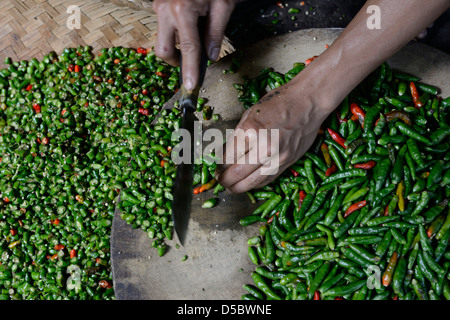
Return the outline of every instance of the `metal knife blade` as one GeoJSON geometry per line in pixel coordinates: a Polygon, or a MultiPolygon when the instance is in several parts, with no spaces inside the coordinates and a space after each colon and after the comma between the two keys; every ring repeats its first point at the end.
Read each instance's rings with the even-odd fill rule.
{"type": "MultiPolygon", "coordinates": [[[[183,115],[181,128],[188,131],[190,140],[190,160],[187,164],[183,162],[177,166],[176,176],[173,196],[172,215],[175,231],[181,244],[183,245],[187,232],[190,215],[193,192],[194,158],[194,153],[196,142],[194,139],[195,122],[197,119],[194,114],[196,107],[198,98],[199,90],[203,82],[205,76],[208,60],[204,46],[203,36],[205,28],[206,21],[204,17],[199,17],[199,29],[202,46],[199,70],[199,77],[197,85],[194,90],[186,90],[182,82],[182,68],[180,68],[180,74],[182,95],[180,101],[180,106],[183,115]]],[[[187,149],[184,147],[183,152],[187,149]]]]}
{"type": "Polygon", "coordinates": [[[180,101],[180,105],[183,115],[181,128],[187,130],[189,137],[190,149],[183,148],[183,152],[189,151],[190,153],[189,159],[192,161],[183,162],[177,166],[174,194],[172,208],[172,213],[175,231],[181,244],[183,245],[186,236],[190,214],[193,192],[194,153],[195,144],[194,135],[194,124],[197,119],[194,114],[197,99],[194,100],[184,95],[180,101]]]}

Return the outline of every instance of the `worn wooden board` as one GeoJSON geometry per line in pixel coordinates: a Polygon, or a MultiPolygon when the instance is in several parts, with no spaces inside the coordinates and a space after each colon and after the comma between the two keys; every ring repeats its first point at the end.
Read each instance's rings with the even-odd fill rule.
{"type": "MultiPolygon", "coordinates": [[[[258,225],[243,228],[238,224],[239,219],[249,214],[254,207],[246,195],[220,194],[220,205],[212,209],[201,209],[201,203],[209,197],[211,193],[194,196],[187,240],[184,247],[176,248],[176,240],[169,241],[170,249],[162,258],[158,256],[155,249],[151,248],[151,241],[142,230],[134,230],[119,218],[117,211],[113,223],[111,242],[111,251],[114,286],[117,299],[169,299],[173,300],[196,299],[204,300],[215,299],[239,299],[244,292],[241,285],[252,282],[250,275],[254,268],[247,255],[247,239],[258,234],[258,225]],[[181,261],[184,255],[188,256],[187,261],[181,261]]],[[[331,44],[340,33],[341,29],[312,29],[298,31],[274,37],[241,49],[244,53],[240,70],[234,74],[223,74],[223,70],[229,67],[232,57],[228,57],[208,69],[201,96],[207,98],[209,103],[222,118],[221,127],[232,129],[244,111],[237,99],[233,83],[240,82],[243,75],[254,76],[264,67],[271,66],[282,72],[288,71],[294,62],[303,61],[324,51],[326,44],[331,44]]],[[[441,87],[443,97],[450,96],[450,60],[447,54],[418,43],[411,43],[389,61],[392,67],[420,76],[424,82],[441,87]]],[[[205,126],[211,125],[205,122],[205,126]]]]}

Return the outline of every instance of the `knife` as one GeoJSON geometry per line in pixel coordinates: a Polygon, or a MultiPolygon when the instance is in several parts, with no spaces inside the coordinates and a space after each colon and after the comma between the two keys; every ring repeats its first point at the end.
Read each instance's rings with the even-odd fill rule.
{"type": "MultiPolygon", "coordinates": [[[[199,17],[199,30],[202,47],[199,69],[199,77],[197,85],[193,90],[187,90],[184,86],[182,80],[182,68],[180,68],[180,73],[181,89],[182,95],[179,101],[180,108],[182,112],[182,124],[181,129],[185,129],[189,133],[190,145],[190,160],[186,163],[182,162],[177,167],[173,196],[172,215],[175,231],[181,244],[183,245],[187,233],[193,194],[194,156],[194,152],[196,144],[194,130],[195,132],[194,124],[197,119],[194,113],[196,109],[199,91],[200,87],[202,86],[206,71],[208,59],[204,46],[203,35],[205,28],[205,18],[199,17]]],[[[187,148],[183,148],[182,151],[185,152],[187,148]]]]}

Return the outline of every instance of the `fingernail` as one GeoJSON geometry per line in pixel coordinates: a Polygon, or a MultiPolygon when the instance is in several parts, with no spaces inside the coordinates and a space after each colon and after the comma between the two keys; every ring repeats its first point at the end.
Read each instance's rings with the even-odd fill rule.
{"type": "Polygon", "coordinates": [[[210,51],[210,59],[213,61],[217,61],[218,57],[219,59],[220,48],[216,47],[213,47],[210,51]]]}

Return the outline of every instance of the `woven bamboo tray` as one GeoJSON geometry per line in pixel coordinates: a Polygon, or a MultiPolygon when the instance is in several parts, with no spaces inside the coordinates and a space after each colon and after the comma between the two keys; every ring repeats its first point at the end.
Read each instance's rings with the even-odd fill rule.
{"type": "Polygon", "coordinates": [[[102,48],[114,46],[132,47],[136,48],[140,46],[148,48],[154,46],[156,35],[157,20],[152,8],[152,1],[146,0],[25,0],[0,0],[0,68],[4,66],[4,59],[9,56],[14,60],[28,60],[34,57],[39,59],[54,50],[58,55],[64,48],[89,45],[97,52],[102,48]],[[80,9],[80,28],[71,29],[67,26],[67,22],[74,12],[67,9],[74,4],[80,9]]]}

